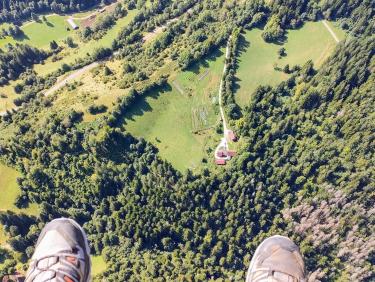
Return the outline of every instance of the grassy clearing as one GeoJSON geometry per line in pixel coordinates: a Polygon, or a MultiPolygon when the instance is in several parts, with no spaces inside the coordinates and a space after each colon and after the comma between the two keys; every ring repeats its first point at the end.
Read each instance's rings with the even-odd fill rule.
{"type": "MultiPolygon", "coordinates": [[[[26,209],[18,209],[14,204],[16,198],[19,194],[20,190],[16,181],[20,175],[17,171],[13,169],[3,165],[0,162],[0,191],[1,195],[0,200],[0,211],[10,210],[17,213],[24,213],[30,215],[36,215],[39,213],[37,205],[33,204],[26,209]]],[[[0,246],[4,246],[6,244],[7,236],[3,233],[3,229],[0,224],[0,246]]]]}
{"type": "MultiPolygon", "coordinates": [[[[73,63],[78,59],[86,57],[99,47],[111,47],[113,41],[121,30],[132,21],[135,16],[139,11],[135,9],[128,12],[127,16],[118,20],[115,26],[106,33],[100,40],[92,41],[85,43],[81,42],[77,33],[74,31],[67,32],[65,26],[63,29],[63,25],[67,26],[65,20],[68,16],[51,15],[47,17],[49,22],[55,25],[53,28],[49,26],[45,27],[46,23],[40,23],[30,22],[25,24],[23,28],[28,39],[23,39],[29,44],[36,46],[42,46],[45,42],[45,46],[49,48],[49,42],[53,40],[58,40],[57,35],[58,35],[60,39],[65,39],[68,35],[72,37],[77,46],[76,48],[71,48],[65,47],[61,53],[59,54],[60,60],[53,62],[51,58],[46,60],[44,64],[35,65],[34,69],[39,75],[43,76],[57,70],[65,63],[69,64],[73,63]],[[52,33],[47,30],[44,30],[45,28],[54,30],[52,33]],[[43,26],[43,28],[38,27],[38,25],[43,26]],[[39,28],[42,32],[38,32],[39,28]],[[56,20],[59,24],[55,23],[56,20]]],[[[4,97],[0,97],[0,112],[14,108],[13,101],[17,96],[13,88],[17,82],[10,82],[10,85],[0,87],[0,94],[4,94],[4,97]]],[[[108,95],[105,97],[99,95],[98,103],[104,104],[110,108],[112,106],[112,102],[119,96],[123,95],[123,91],[117,91],[116,89],[114,95],[108,95]]],[[[102,93],[110,93],[107,91],[112,91],[113,87],[91,87],[91,90],[97,93],[101,90],[106,91],[102,93]]],[[[5,39],[0,39],[0,47],[7,40],[14,40],[10,37],[5,39]]],[[[89,119],[94,119],[89,115],[84,116],[89,119]]],[[[89,83],[85,85],[93,85],[93,83],[89,83]]],[[[79,21],[74,21],[79,25],[79,21]]]]}
{"type": "Polygon", "coordinates": [[[14,104],[13,101],[16,97],[17,99],[17,95],[14,90],[14,85],[15,85],[20,81],[16,80],[18,81],[12,81],[7,85],[0,87],[0,112],[7,110],[10,110],[16,106],[14,104]]]}
{"type": "Polygon", "coordinates": [[[76,32],[72,30],[66,30],[69,26],[67,22],[66,23],[67,16],[55,15],[49,15],[46,22],[41,20],[38,22],[31,22],[24,24],[21,28],[25,35],[17,38],[7,37],[3,39],[0,39],[0,48],[4,47],[8,43],[21,43],[26,44],[37,47],[47,47],[52,40],[59,41],[64,39],[69,36],[73,36],[76,32]]]}
{"type": "Polygon", "coordinates": [[[69,83],[73,86],[69,86],[65,87],[55,94],[54,107],[57,111],[73,109],[75,110],[84,112],[84,121],[89,122],[101,115],[92,115],[88,113],[88,107],[92,105],[105,105],[110,111],[113,107],[113,104],[117,98],[127,94],[129,90],[117,88],[116,80],[106,80],[106,77],[103,77],[103,65],[92,71],[84,74],[81,76],[76,78],[75,81],[79,82],[76,86],[74,82],[69,83]]]}
{"type": "Polygon", "coordinates": [[[115,26],[108,31],[101,39],[84,43],[74,40],[78,44],[77,48],[69,48],[64,50],[61,54],[63,58],[61,60],[54,62],[50,61],[52,59],[46,60],[45,64],[34,65],[34,70],[40,75],[45,75],[58,69],[65,63],[68,64],[74,63],[77,59],[86,57],[87,55],[92,53],[96,49],[100,47],[111,47],[113,41],[118,35],[121,30],[130,23],[138,12],[138,10],[130,10],[126,17],[122,18],[117,21],[115,26]]]}
{"type": "Polygon", "coordinates": [[[125,127],[129,132],[138,137],[142,137],[151,142],[159,149],[161,157],[169,161],[178,169],[182,171],[188,168],[192,169],[200,167],[202,159],[207,156],[207,151],[217,136],[212,128],[218,119],[218,107],[214,105],[217,100],[218,92],[222,70],[224,62],[224,49],[216,52],[210,57],[193,67],[187,71],[172,75],[168,86],[163,89],[151,93],[146,97],[135,104],[132,109],[127,115],[125,119],[125,127]]]}
{"type": "Polygon", "coordinates": [[[25,213],[31,215],[38,215],[38,209],[36,205],[30,205],[30,207],[26,209],[18,209],[14,204],[16,197],[20,194],[20,190],[16,181],[20,174],[15,170],[4,165],[0,164],[0,191],[1,195],[0,200],[0,210],[9,210],[15,212],[20,212],[25,213]]]}
{"type": "Polygon", "coordinates": [[[103,258],[103,257],[99,255],[97,256],[91,256],[92,266],[92,276],[94,277],[99,274],[105,271],[107,267],[106,263],[103,258]]]}
{"type": "MultiPolygon", "coordinates": [[[[249,97],[259,85],[269,85],[274,86],[290,76],[280,71],[274,71],[274,63],[283,68],[287,63],[291,66],[300,65],[311,59],[318,68],[324,62],[335,48],[336,43],[329,32],[321,22],[307,22],[303,27],[297,30],[289,30],[287,36],[287,40],[283,45],[271,44],[265,42],[261,36],[262,30],[258,29],[254,29],[246,32],[242,38],[242,49],[239,58],[239,66],[237,74],[238,82],[238,87],[236,97],[239,104],[243,107],[249,101],[249,97]],[[283,46],[286,50],[287,56],[279,59],[278,51],[283,46]]],[[[345,38],[343,32],[336,32],[337,36],[341,39],[345,38]]],[[[339,28],[330,24],[335,33],[339,28]]]]}

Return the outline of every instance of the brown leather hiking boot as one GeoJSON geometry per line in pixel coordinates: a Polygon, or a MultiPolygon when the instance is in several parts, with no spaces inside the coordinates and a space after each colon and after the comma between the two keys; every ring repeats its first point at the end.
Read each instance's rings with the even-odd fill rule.
{"type": "Polygon", "coordinates": [[[302,282],[306,281],[304,269],[304,263],[298,247],[287,237],[277,235],[266,239],[260,244],[255,253],[250,264],[245,282],[302,282]]]}

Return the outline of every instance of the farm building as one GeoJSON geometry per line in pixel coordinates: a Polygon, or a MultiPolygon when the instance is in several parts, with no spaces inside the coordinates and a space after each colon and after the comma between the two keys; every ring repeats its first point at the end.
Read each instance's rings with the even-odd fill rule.
{"type": "Polygon", "coordinates": [[[228,130],[228,137],[230,140],[231,141],[235,142],[237,141],[237,137],[233,131],[232,130],[228,130]]]}
{"type": "Polygon", "coordinates": [[[67,21],[74,31],[75,30],[79,28],[75,23],[73,20],[74,19],[69,18],[67,21]]]}
{"type": "Polygon", "coordinates": [[[222,158],[227,156],[226,152],[224,151],[218,151],[217,153],[217,157],[222,158]]]}
{"type": "Polygon", "coordinates": [[[215,162],[216,165],[225,165],[226,164],[226,160],[222,159],[216,159],[215,162]]]}

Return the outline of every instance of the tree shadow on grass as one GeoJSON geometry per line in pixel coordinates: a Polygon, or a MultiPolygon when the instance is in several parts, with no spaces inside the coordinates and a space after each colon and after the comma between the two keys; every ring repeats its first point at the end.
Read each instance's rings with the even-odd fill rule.
{"type": "Polygon", "coordinates": [[[23,33],[19,35],[15,37],[14,36],[14,40],[18,42],[22,42],[27,40],[31,40],[30,39],[25,33],[23,33]]]}
{"type": "Polygon", "coordinates": [[[188,67],[186,71],[190,71],[197,75],[200,73],[202,68],[208,68],[210,62],[214,62],[224,54],[219,48],[217,48],[215,49],[198,61],[194,63],[189,67],[188,67]]]}
{"type": "MultiPolygon", "coordinates": [[[[237,55],[236,63],[235,67],[237,71],[239,67],[239,62],[241,62],[241,57],[248,49],[251,45],[250,41],[247,40],[243,34],[241,34],[239,38],[239,41],[237,55]]],[[[233,90],[235,94],[236,93],[241,89],[240,82],[241,80],[236,76],[234,80],[233,90]]]]}
{"type": "Polygon", "coordinates": [[[48,27],[53,27],[56,26],[52,23],[48,21],[45,22],[48,27]]]}
{"type": "Polygon", "coordinates": [[[156,100],[157,99],[162,95],[164,94],[172,91],[172,87],[169,83],[164,86],[158,87],[155,89],[149,91],[143,95],[138,98],[138,99],[124,115],[123,118],[123,125],[127,125],[127,121],[135,121],[137,116],[138,117],[142,116],[147,112],[151,112],[154,110],[153,109],[147,100],[149,98],[156,100]]]}

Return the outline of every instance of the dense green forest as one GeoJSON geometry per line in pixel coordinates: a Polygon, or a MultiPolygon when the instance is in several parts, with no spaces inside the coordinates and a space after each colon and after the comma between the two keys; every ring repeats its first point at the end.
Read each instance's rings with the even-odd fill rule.
{"type": "MultiPolygon", "coordinates": [[[[47,117],[37,118],[42,108],[52,107],[51,102],[36,94],[51,83],[46,79],[34,78],[24,91],[32,98],[18,111],[1,118],[0,132],[7,132],[0,139],[0,157],[3,162],[18,169],[23,175],[17,180],[22,192],[15,203],[20,208],[36,202],[41,206],[40,217],[34,217],[6,212],[0,213],[0,221],[11,238],[9,243],[13,249],[23,254],[24,263],[31,255],[37,236],[46,222],[60,216],[72,217],[81,223],[88,234],[93,253],[103,255],[109,267],[101,276],[107,281],[243,281],[247,267],[258,244],[268,236],[279,233],[289,236],[300,245],[311,281],[371,281],[375,279],[374,258],[374,179],[375,69],[374,11],[372,1],[298,1],[276,0],[267,5],[262,1],[243,1],[236,5],[232,1],[212,0],[197,1],[155,1],[150,9],[144,9],[128,27],[123,30],[112,45],[124,63],[124,72],[120,83],[124,88],[133,87],[129,95],[118,100],[115,108],[92,123],[82,123],[82,112],[51,112],[47,117]],[[142,139],[133,138],[122,126],[123,115],[141,95],[166,86],[167,78],[157,71],[168,58],[183,70],[225,43],[230,37],[231,57],[225,79],[225,103],[230,121],[240,136],[243,144],[236,158],[223,170],[180,173],[158,156],[157,149],[142,139]],[[245,29],[266,25],[264,40],[282,40],[283,32],[290,28],[298,28],[306,20],[337,19],[351,35],[338,45],[332,56],[317,70],[311,61],[295,69],[288,80],[273,88],[267,85],[257,88],[246,108],[240,109],[234,100],[238,47],[238,38],[245,29]],[[141,32],[151,29],[179,15],[181,20],[171,23],[165,33],[151,44],[143,44],[141,32]]],[[[10,263],[5,272],[13,271],[10,263]]]]}

